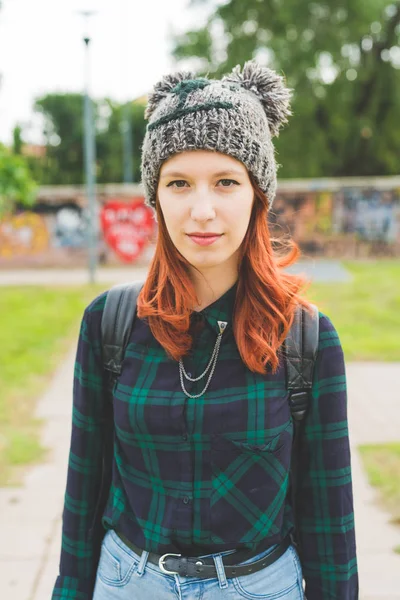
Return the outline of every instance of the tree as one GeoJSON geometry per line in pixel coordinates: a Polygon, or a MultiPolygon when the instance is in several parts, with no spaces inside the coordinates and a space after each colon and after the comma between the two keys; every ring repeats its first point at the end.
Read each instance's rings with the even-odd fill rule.
{"type": "Polygon", "coordinates": [[[13,154],[0,143],[0,219],[6,215],[11,213],[16,203],[26,206],[32,206],[35,201],[37,187],[31,175],[24,157],[13,154]]]}
{"type": "MultiPolygon", "coordinates": [[[[262,0],[229,0],[221,4],[209,1],[211,13],[205,26],[175,38],[174,54],[177,59],[201,59],[201,74],[220,75],[229,71],[234,66],[254,57],[286,76],[288,86],[294,89],[292,104],[293,116],[277,141],[278,159],[282,156],[281,177],[376,175],[397,174],[400,151],[400,121],[398,117],[400,106],[400,2],[353,0],[349,3],[342,0],[262,0]]],[[[192,6],[202,0],[192,0],[192,6]]]]}
{"type": "Polygon", "coordinates": [[[35,111],[40,112],[44,118],[44,135],[46,142],[46,165],[45,178],[41,184],[82,184],[84,180],[84,173],[83,162],[84,158],[83,147],[83,95],[76,93],[68,93],[66,94],[49,94],[36,100],[34,107],[35,111]]]}
{"type": "MultiPolygon", "coordinates": [[[[49,94],[35,101],[35,110],[41,112],[44,117],[44,134],[46,142],[46,157],[41,159],[43,176],[41,180],[41,184],[82,184],[84,180],[83,117],[83,96],[79,94],[49,94]]],[[[123,148],[121,128],[122,105],[108,98],[94,102],[94,114],[96,126],[96,150],[97,182],[102,183],[117,183],[123,181],[123,148]]],[[[144,108],[143,103],[135,102],[131,104],[132,129],[134,154],[133,165],[136,182],[140,177],[140,150],[145,131],[144,108]]]]}
{"type": "MultiPolygon", "coordinates": [[[[122,123],[123,105],[109,99],[105,99],[100,108],[108,114],[108,118],[105,127],[100,130],[97,135],[98,175],[99,182],[112,182],[114,183],[123,181],[123,150],[122,123]]],[[[129,108],[132,130],[133,158],[133,173],[135,182],[140,181],[140,162],[141,146],[145,135],[146,123],[144,117],[145,105],[141,102],[138,101],[130,103],[129,108]]]]}

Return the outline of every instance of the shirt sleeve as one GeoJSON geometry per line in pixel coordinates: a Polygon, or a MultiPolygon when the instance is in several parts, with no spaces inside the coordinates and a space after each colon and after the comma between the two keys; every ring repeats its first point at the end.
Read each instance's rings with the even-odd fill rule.
{"type": "Polygon", "coordinates": [[[300,442],[298,513],[299,536],[301,547],[301,560],[307,600],[358,600],[358,582],[349,438],[348,431],[346,378],[343,352],[337,332],[329,319],[320,313],[320,325],[319,346],[314,375],[311,406],[305,420],[303,436],[300,442]]]}
{"type": "Polygon", "coordinates": [[[96,336],[92,322],[93,316],[99,321],[99,313],[91,313],[88,307],[85,311],[81,324],[74,370],[72,429],[62,523],[62,542],[59,574],[53,590],[52,600],[88,600],[92,598],[102,537],[102,527],[99,515],[99,499],[102,482],[102,438],[101,417],[103,413],[104,388],[103,373],[100,351],[100,337],[96,336]]]}

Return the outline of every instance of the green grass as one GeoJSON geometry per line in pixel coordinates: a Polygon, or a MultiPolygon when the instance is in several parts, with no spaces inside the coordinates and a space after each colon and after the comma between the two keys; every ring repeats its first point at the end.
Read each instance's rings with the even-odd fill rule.
{"type": "MultiPolygon", "coordinates": [[[[400,525],[400,442],[393,443],[370,445],[362,445],[359,448],[368,477],[371,484],[378,489],[382,505],[391,513],[393,523],[400,525]]],[[[400,553],[400,547],[396,547],[395,551],[400,553]]]]}
{"type": "MultiPolygon", "coordinates": [[[[33,417],[37,399],[46,387],[52,374],[65,353],[77,339],[79,322],[85,306],[101,291],[109,286],[83,286],[54,288],[32,287],[8,287],[0,289],[1,324],[0,329],[0,485],[17,483],[24,466],[43,459],[46,451],[39,444],[39,423],[33,417]]],[[[347,360],[400,361],[400,266],[399,261],[344,262],[354,278],[353,283],[313,284],[308,295],[332,320],[339,333],[347,360]]]]}
{"type": "Polygon", "coordinates": [[[343,262],[344,265],[353,276],[352,283],[313,284],[308,293],[308,297],[318,305],[321,311],[329,316],[337,329],[344,349],[346,360],[377,361],[400,361],[400,343],[399,339],[400,325],[400,261],[385,260],[366,262],[343,262]]]}
{"type": "Polygon", "coordinates": [[[80,287],[44,288],[40,287],[6,287],[0,289],[0,312],[1,316],[0,339],[0,379],[1,383],[0,404],[0,485],[13,485],[19,482],[23,466],[43,459],[45,452],[38,440],[40,422],[33,416],[37,398],[45,389],[53,372],[77,336],[80,320],[85,306],[106,287],[102,286],[84,286],[80,287]]]}

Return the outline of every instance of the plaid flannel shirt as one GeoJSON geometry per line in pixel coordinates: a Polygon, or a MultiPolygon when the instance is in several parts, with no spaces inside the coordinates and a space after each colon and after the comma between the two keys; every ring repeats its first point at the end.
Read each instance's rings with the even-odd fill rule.
{"type": "MultiPolygon", "coordinates": [[[[214,374],[207,392],[197,399],[186,398],[181,389],[178,366],[155,339],[146,321],[136,318],[113,397],[115,427],[112,483],[102,519],[93,531],[94,516],[101,482],[101,452],[102,438],[100,418],[106,398],[101,353],[101,319],[107,292],[96,298],[86,309],[82,320],[75,363],[72,432],[64,507],[60,572],[54,587],[52,600],[88,600],[92,598],[101,540],[107,528],[117,529],[142,549],[162,554],[168,552],[198,555],[236,548],[255,548],[262,543],[278,544],[294,527],[288,489],[293,427],[285,384],[285,369],[282,359],[277,373],[263,375],[251,372],[241,359],[231,330],[236,284],[218,300],[192,317],[193,348],[184,361],[186,371],[197,377],[207,366],[219,331],[218,320],[227,321],[214,374]]],[[[344,358],[337,332],[328,318],[320,312],[320,338],[312,392],[312,402],[306,420],[300,452],[299,534],[302,545],[302,566],[308,600],[357,600],[358,584],[346,399],[346,384],[344,358]]],[[[186,381],[186,389],[192,394],[200,393],[207,378],[197,382],[186,381]]]]}

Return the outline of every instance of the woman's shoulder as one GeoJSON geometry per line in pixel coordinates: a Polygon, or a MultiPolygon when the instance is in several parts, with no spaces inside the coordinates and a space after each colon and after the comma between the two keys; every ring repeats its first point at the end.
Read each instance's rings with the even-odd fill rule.
{"type": "Polygon", "coordinates": [[[319,339],[320,345],[328,340],[332,340],[336,339],[339,340],[339,335],[337,330],[333,322],[331,317],[326,314],[325,312],[318,308],[319,322],[319,339]]]}
{"type": "Polygon", "coordinates": [[[83,320],[86,324],[92,338],[95,337],[101,338],[101,324],[104,311],[106,303],[110,289],[108,289],[96,296],[86,307],[84,311],[83,320]]]}
{"type": "Polygon", "coordinates": [[[81,335],[88,336],[93,343],[98,338],[100,341],[101,335],[101,321],[109,289],[96,296],[85,308],[82,319],[81,335]]]}
{"type": "Polygon", "coordinates": [[[109,291],[108,289],[97,296],[86,306],[85,310],[85,314],[90,315],[103,312],[109,291]]]}
{"type": "Polygon", "coordinates": [[[319,323],[318,355],[322,358],[322,357],[328,361],[334,363],[338,361],[340,364],[344,361],[343,349],[338,331],[331,317],[327,315],[324,311],[318,307],[319,323]]]}

